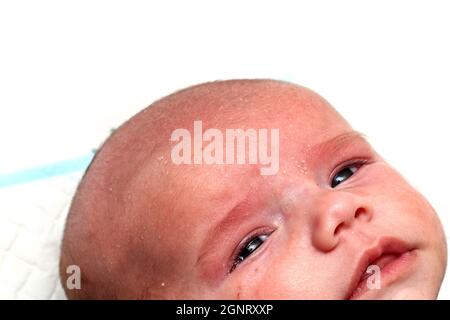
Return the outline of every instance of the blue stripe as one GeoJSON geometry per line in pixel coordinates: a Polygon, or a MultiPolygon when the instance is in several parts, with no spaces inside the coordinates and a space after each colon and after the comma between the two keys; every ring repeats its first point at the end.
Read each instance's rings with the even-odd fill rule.
{"type": "Polygon", "coordinates": [[[57,162],[36,167],[0,175],[0,188],[34,181],[62,175],[74,172],[85,170],[91,161],[94,155],[90,154],[84,156],[67,160],[57,162]]]}

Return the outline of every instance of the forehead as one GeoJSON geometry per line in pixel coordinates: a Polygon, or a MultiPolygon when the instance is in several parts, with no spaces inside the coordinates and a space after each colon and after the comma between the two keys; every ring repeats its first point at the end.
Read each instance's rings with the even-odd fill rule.
{"type": "Polygon", "coordinates": [[[193,113],[186,114],[182,105],[177,116],[182,120],[168,122],[162,137],[158,137],[159,146],[139,173],[137,188],[142,190],[134,192],[144,196],[136,201],[142,201],[143,206],[163,206],[167,220],[183,221],[197,218],[202,213],[208,214],[212,205],[218,210],[226,210],[227,200],[237,197],[248,189],[255,187],[251,183],[256,184],[263,179],[259,174],[258,168],[253,165],[202,165],[188,164],[176,165],[171,160],[171,149],[173,145],[170,141],[170,133],[181,128],[193,133],[195,121],[201,120],[204,131],[211,127],[224,132],[228,129],[279,129],[280,167],[294,157],[302,157],[308,148],[339,134],[351,130],[346,122],[325,100],[314,94],[298,90],[277,98],[249,98],[244,102],[222,101],[215,111],[212,105],[207,110],[197,109],[198,101],[193,113]],[[148,189],[143,192],[142,187],[148,189]]]}

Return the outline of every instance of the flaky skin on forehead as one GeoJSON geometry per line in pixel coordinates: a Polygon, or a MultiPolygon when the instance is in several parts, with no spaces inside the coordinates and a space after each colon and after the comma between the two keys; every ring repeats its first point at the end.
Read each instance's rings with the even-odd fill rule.
{"type": "Polygon", "coordinates": [[[309,109],[324,106],[324,115],[336,116],[346,123],[325,100],[310,90],[290,83],[268,79],[256,80],[238,80],[218,81],[197,85],[174,93],[157,101],[127,121],[109,137],[95,156],[78,187],[69,211],[61,249],[60,270],[61,281],[69,298],[80,299],[148,298],[151,287],[156,285],[155,274],[163,273],[167,265],[181,268],[180,262],[166,253],[157,231],[165,223],[157,211],[156,201],[163,190],[173,190],[171,183],[164,175],[164,164],[154,162],[157,153],[169,147],[170,132],[175,128],[190,127],[195,119],[201,119],[211,127],[235,127],[237,123],[256,124],[265,123],[269,126],[276,121],[278,111],[282,109],[287,114],[298,115],[298,108],[293,110],[292,105],[302,106],[301,113],[317,118],[317,113],[311,113],[309,109]],[[82,290],[67,290],[66,285],[67,275],[66,270],[69,265],[79,265],[82,278],[82,290]],[[135,191],[138,184],[146,184],[146,190],[151,190],[143,204],[142,195],[135,191]],[[147,171],[145,182],[139,177],[144,167],[147,171]],[[142,208],[147,203],[148,207],[142,208]]]}

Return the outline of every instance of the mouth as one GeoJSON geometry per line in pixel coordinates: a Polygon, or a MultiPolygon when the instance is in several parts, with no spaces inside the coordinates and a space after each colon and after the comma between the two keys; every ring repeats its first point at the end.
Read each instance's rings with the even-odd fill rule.
{"type": "Polygon", "coordinates": [[[416,258],[416,250],[400,240],[392,238],[382,238],[377,244],[364,252],[360,258],[351,280],[349,288],[346,296],[348,300],[352,300],[362,298],[366,293],[370,291],[384,288],[405,275],[412,266],[416,258]],[[379,269],[379,278],[380,282],[378,287],[370,289],[368,283],[370,277],[374,277],[377,275],[367,269],[372,266],[377,266],[372,270],[376,273],[379,269]]]}

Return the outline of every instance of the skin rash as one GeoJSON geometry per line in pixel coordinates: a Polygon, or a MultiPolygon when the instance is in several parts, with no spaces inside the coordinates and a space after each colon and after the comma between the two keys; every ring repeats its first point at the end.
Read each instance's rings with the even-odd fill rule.
{"type": "Polygon", "coordinates": [[[358,133],[322,98],[310,90],[291,84],[269,80],[234,80],[209,83],[189,88],[158,101],[129,120],[108,139],[92,163],[74,198],[65,230],[61,258],[61,276],[64,285],[67,265],[79,264],[82,275],[82,290],[65,290],[69,298],[166,299],[345,299],[353,297],[360,277],[369,263],[384,257],[394,257],[390,268],[381,268],[381,289],[363,292],[360,299],[436,298],[443,278],[446,264],[446,243],[440,223],[430,204],[374,151],[367,141],[358,133]],[[174,164],[171,160],[171,133],[178,128],[190,128],[195,120],[201,120],[204,128],[216,128],[224,133],[227,128],[256,128],[279,129],[279,171],[273,175],[261,175],[259,164],[222,165],[212,164],[174,164]]]}

